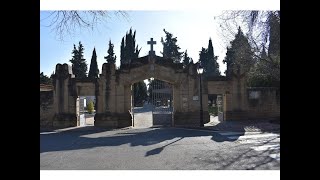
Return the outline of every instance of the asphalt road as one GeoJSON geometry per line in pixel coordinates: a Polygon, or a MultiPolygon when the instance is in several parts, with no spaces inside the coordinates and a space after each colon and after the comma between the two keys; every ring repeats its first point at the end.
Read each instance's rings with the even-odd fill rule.
{"type": "Polygon", "coordinates": [[[44,132],[40,133],[40,170],[50,169],[51,170],[93,170],[113,170],[117,169],[136,170],[158,169],[179,170],[191,170],[206,169],[215,170],[226,169],[230,170],[241,169],[256,169],[267,170],[269,169],[280,170],[280,135],[271,133],[263,134],[250,134],[226,132],[228,133],[197,130],[173,128],[152,128],[136,129],[114,130],[108,131],[91,127],[83,127],[73,130],[58,132],[44,132]]]}

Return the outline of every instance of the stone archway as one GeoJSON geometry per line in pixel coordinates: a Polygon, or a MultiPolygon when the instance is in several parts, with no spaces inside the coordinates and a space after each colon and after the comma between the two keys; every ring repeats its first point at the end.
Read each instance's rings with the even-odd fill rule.
{"type": "MultiPolygon", "coordinates": [[[[62,127],[79,126],[79,121],[77,107],[77,98],[83,94],[96,95],[96,103],[97,107],[95,117],[95,126],[112,128],[127,127],[132,126],[132,118],[130,113],[131,107],[131,84],[151,77],[173,84],[173,126],[200,126],[200,121],[199,76],[196,71],[197,65],[192,63],[185,67],[180,63],[173,63],[173,60],[153,55],[149,55],[144,57],[133,59],[127,64],[123,64],[120,69],[116,69],[115,64],[104,63],[102,69],[102,73],[98,79],[78,79],[73,75],[71,67],[67,64],[57,64],[55,74],[53,77],[54,82],[53,97],[54,116],[52,122],[53,127],[62,127]]],[[[275,107],[275,111],[267,109],[260,109],[251,107],[248,101],[248,92],[245,81],[245,73],[239,74],[235,74],[231,68],[232,75],[215,78],[204,78],[202,85],[203,119],[205,123],[209,122],[208,104],[208,94],[218,94],[222,96],[223,120],[237,120],[259,117],[278,116],[279,112],[279,105],[270,104],[275,107]]]]}
{"type": "MultiPolygon", "coordinates": [[[[173,63],[174,60],[156,56],[151,45],[151,50],[148,55],[137,59],[131,59],[127,64],[122,64],[120,68],[116,69],[115,64],[104,63],[102,69],[102,73],[98,79],[76,79],[72,72],[71,67],[67,64],[57,64],[55,74],[53,77],[53,98],[54,116],[51,124],[56,127],[67,127],[79,125],[79,118],[77,110],[77,98],[83,94],[96,95],[96,103],[95,126],[113,128],[127,127],[132,125],[132,118],[130,113],[131,107],[131,84],[151,77],[173,84],[173,126],[200,126],[200,89],[199,76],[196,70],[197,64],[190,63],[185,67],[180,63],[173,63]]],[[[251,89],[248,90],[246,84],[246,73],[241,66],[234,67],[230,62],[227,66],[227,75],[220,77],[204,78],[202,85],[203,119],[203,123],[209,122],[208,103],[208,94],[218,94],[222,96],[223,120],[238,120],[260,117],[264,118],[278,116],[280,112],[280,104],[273,103],[276,94],[270,96],[271,100],[264,107],[265,109],[252,107],[248,99],[251,89]]],[[[150,44],[155,44],[151,39],[150,44]]]]}
{"type": "MultiPolygon", "coordinates": [[[[196,64],[191,64],[184,69],[181,63],[173,63],[172,59],[167,59],[157,56],[149,55],[147,56],[131,60],[130,64],[123,65],[120,69],[116,70],[115,65],[106,63],[103,66],[99,81],[99,93],[97,97],[98,103],[97,113],[95,117],[95,126],[108,127],[124,127],[131,126],[132,121],[130,112],[131,108],[131,84],[146,79],[153,77],[153,78],[168,82],[173,85],[173,104],[174,108],[173,115],[173,126],[188,125],[199,126],[199,117],[200,109],[199,98],[194,98],[199,96],[199,85],[198,76],[196,72],[196,64]]],[[[209,122],[209,117],[207,108],[204,108],[204,123],[209,122]]],[[[203,102],[207,102],[207,96],[203,94],[203,102]]]]}

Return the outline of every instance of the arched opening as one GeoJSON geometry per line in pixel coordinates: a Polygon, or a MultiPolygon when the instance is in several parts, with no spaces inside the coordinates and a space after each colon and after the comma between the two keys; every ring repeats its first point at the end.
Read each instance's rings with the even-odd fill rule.
{"type": "Polygon", "coordinates": [[[173,86],[171,83],[158,79],[152,77],[132,84],[131,88],[132,92],[132,101],[131,105],[132,121],[132,126],[138,128],[152,127],[163,126],[172,126],[173,122],[173,86]]]}

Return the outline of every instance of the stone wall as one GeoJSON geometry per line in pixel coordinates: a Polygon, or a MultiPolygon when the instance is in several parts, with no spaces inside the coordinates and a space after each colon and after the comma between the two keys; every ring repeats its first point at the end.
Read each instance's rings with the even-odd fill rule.
{"type": "Polygon", "coordinates": [[[234,110],[225,112],[227,115],[229,120],[249,120],[276,119],[280,120],[280,92],[281,91],[276,88],[275,88],[253,87],[255,88],[247,88],[246,91],[246,96],[243,103],[245,104],[245,105],[241,111],[234,110]]]}
{"type": "Polygon", "coordinates": [[[54,112],[53,101],[53,91],[40,91],[40,127],[52,127],[53,123],[54,112]]]}
{"type": "MultiPolygon", "coordinates": [[[[112,128],[127,127],[132,125],[132,117],[130,113],[132,100],[131,93],[131,85],[136,82],[152,77],[172,84],[173,88],[173,120],[172,124],[175,126],[185,125],[190,126],[199,126],[200,122],[200,84],[199,82],[200,78],[196,70],[198,65],[191,63],[184,68],[182,63],[173,63],[173,59],[167,59],[157,56],[147,56],[135,59],[129,64],[122,65],[120,69],[116,69],[115,64],[104,63],[102,67],[102,73],[97,80],[87,79],[76,79],[72,72],[72,68],[67,64],[57,64],[54,79],[54,90],[49,93],[51,98],[44,97],[47,95],[40,96],[40,125],[45,126],[64,127],[79,126],[79,113],[77,110],[79,96],[91,95],[96,97],[97,110],[95,116],[95,126],[112,128]],[[52,109],[52,94],[54,107],[52,109]],[[41,100],[50,102],[44,103],[41,100]]],[[[246,73],[237,72],[227,77],[202,78],[202,85],[203,119],[204,123],[209,122],[208,105],[208,94],[221,94],[223,99],[223,115],[222,113],[223,120],[231,120],[254,119],[275,118],[280,116],[280,110],[279,91],[271,88],[247,88],[246,83],[246,73]]]]}
{"type": "Polygon", "coordinates": [[[247,88],[247,95],[248,93],[247,104],[248,118],[251,119],[268,119],[279,118],[280,116],[280,90],[276,88],[259,88],[255,87],[257,88],[247,88]]]}
{"type": "Polygon", "coordinates": [[[76,82],[75,86],[76,86],[77,95],[80,96],[93,96],[97,95],[95,93],[95,82],[92,82],[87,79],[81,80],[83,79],[79,80],[77,78],[76,82]]]}
{"type": "Polygon", "coordinates": [[[208,94],[225,94],[231,91],[231,82],[226,80],[218,80],[208,79],[207,82],[208,94]]]}

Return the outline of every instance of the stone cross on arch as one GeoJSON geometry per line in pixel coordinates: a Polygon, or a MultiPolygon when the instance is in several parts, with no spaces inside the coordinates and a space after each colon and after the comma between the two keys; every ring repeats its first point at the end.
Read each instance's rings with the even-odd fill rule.
{"type": "Polygon", "coordinates": [[[155,55],[155,51],[153,51],[153,45],[157,43],[156,42],[155,40],[154,42],[152,37],[149,42],[148,40],[147,43],[148,44],[150,44],[151,48],[150,52],[149,50],[149,55],[155,55]]]}

